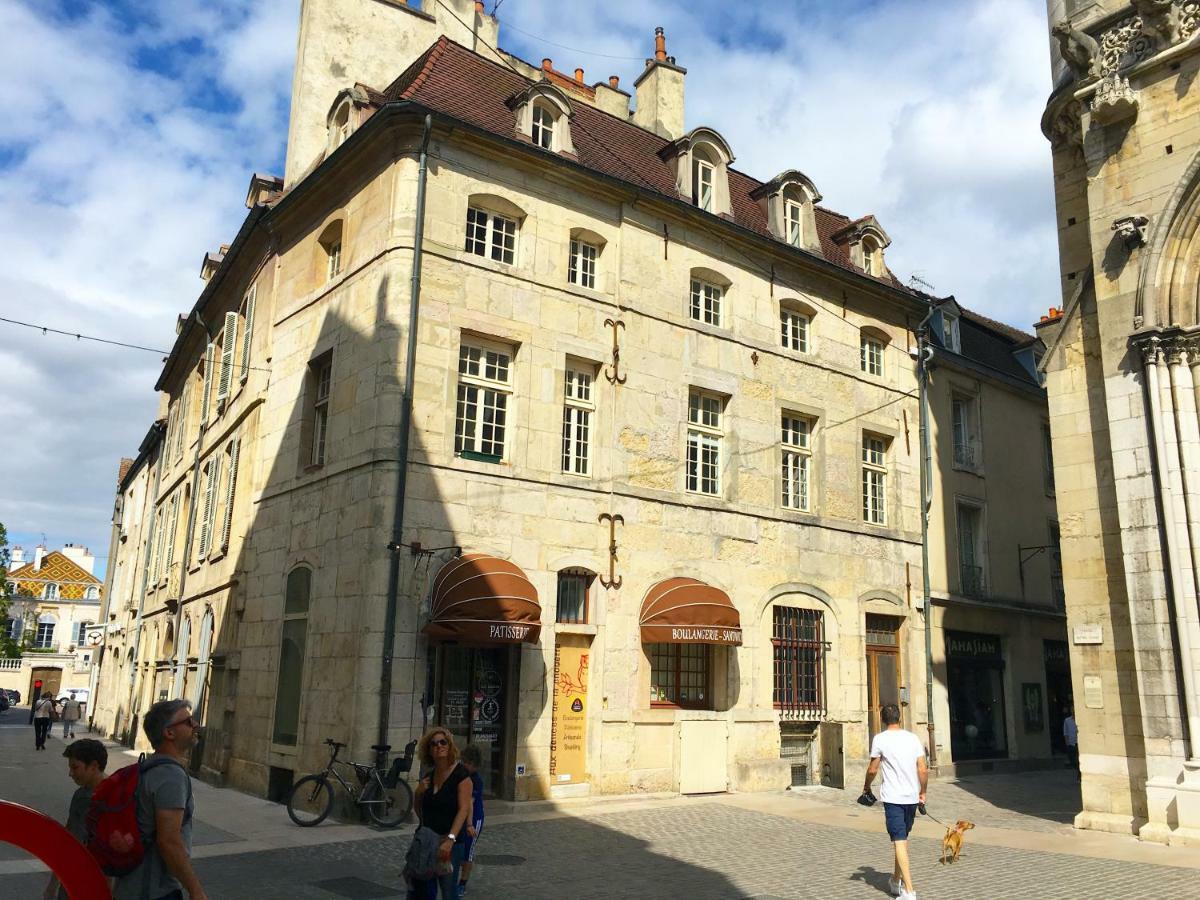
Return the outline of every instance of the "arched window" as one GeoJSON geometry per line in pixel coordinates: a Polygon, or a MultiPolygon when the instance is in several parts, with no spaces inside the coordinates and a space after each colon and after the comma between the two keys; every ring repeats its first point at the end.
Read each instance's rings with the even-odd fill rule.
{"type": "Polygon", "coordinates": [[[311,570],[306,567],[298,567],[288,574],[286,583],[272,739],[276,743],[295,747],[298,737],[303,671],[306,652],[307,626],[311,595],[311,570]]]}
{"type": "Polygon", "coordinates": [[[55,600],[59,599],[59,585],[55,583],[48,583],[44,585],[43,592],[43,599],[50,600],[55,600]]]}
{"type": "Polygon", "coordinates": [[[558,573],[557,588],[557,604],[556,621],[561,624],[587,624],[591,616],[590,597],[595,575],[586,569],[576,568],[563,569],[558,573]]]}
{"type": "Polygon", "coordinates": [[[85,590],[85,599],[90,600],[95,600],[99,598],[99,589],[95,586],[88,586],[85,590]]]}
{"type": "Polygon", "coordinates": [[[692,269],[689,288],[688,315],[694,321],[721,328],[729,318],[727,308],[727,294],[731,284],[728,278],[713,270],[698,267],[692,269]]]}
{"type": "Polygon", "coordinates": [[[535,104],[532,111],[532,139],[534,144],[544,149],[551,150],[555,149],[555,116],[548,107],[542,104],[535,104]]]}
{"type": "Polygon", "coordinates": [[[326,226],[318,239],[318,261],[323,269],[323,281],[327,282],[337,277],[343,270],[343,221],[339,219],[326,226]]]}
{"type": "Polygon", "coordinates": [[[728,167],[734,159],[726,141],[714,129],[698,128],[658,151],[660,157],[672,163],[675,169],[677,190],[681,198],[690,202],[699,209],[719,215],[732,214],[728,183],[728,167]]]}
{"type": "Polygon", "coordinates": [[[469,196],[464,250],[468,253],[491,259],[501,263],[511,265],[516,264],[520,226],[525,214],[523,210],[507,199],[494,195],[477,194],[469,196]]]}
{"type": "Polygon", "coordinates": [[[877,240],[872,237],[864,237],[861,243],[862,251],[862,268],[866,274],[874,276],[882,274],[882,268],[881,249],[877,240]]]}
{"type": "Polygon", "coordinates": [[[573,113],[571,102],[563,91],[548,81],[543,80],[535,83],[509,98],[508,104],[515,112],[515,132],[525,135],[534,146],[552,152],[574,153],[570,130],[570,118],[573,113]]]}
{"type": "Polygon", "coordinates": [[[821,196],[812,181],[800,171],[794,169],[785,171],[753,190],[750,196],[764,207],[767,217],[769,230],[776,238],[792,246],[820,253],[820,240],[816,230],[815,205],[820,201],[821,196]]]}
{"type": "Polygon", "coordinates": [[[351,129],[351,113],[352,105],[349,98],[338,107],[329,125],[329,147],[330,153],[341,145],[349,137],[351,129]]]}
{"type": "Polygon", "coordinates": [[[192,684],[189,699],[193,702],[193,709],[203,712],[201,706],[205,697],[215,626],[215,621],[212,609],[207,609],[202,618],[199,635],[198,645],[196,678],[192,684]]]}
{"type": "Polygon", "coordinates": [[[190,634],[191,628],[190,619],[187,615],[182,618],[177,645],[177,649],[172,697],[179,698],[184,696],[189,652],[190,648],[190,634]]]}
{"type": "Polygon", "coordinates": [[[692,166],[693,202],[700,209],[710,212],[714,211],[715,199],[714,195],[716,163],[708,151],[698,147],[692,152],[692,166]]]}
{"type": "Polygon", "coordinates": [[[780,324],[781,346],[785,349],[800,353],[808,353],[812,351],[812,343],[811,326],[815,311],[809,304],[793,299],[780,300],[780,324]]]}

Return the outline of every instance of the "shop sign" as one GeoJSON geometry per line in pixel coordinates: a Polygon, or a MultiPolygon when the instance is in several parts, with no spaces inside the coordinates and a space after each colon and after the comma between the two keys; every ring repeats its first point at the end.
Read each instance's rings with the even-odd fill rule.
{"type": "Polygon", "coordinates": [[[1103,643],[1103,626],[1100,624],[1084,624],[1082,625],[1075,625],[1073,629],[1073,640],[1076,645],[1098,645],[1103,643]]]}
{"type": "Polygon", "coordinates": [[[552,719],[550,773],[555,782],[586,782],[586,750],[587,694],[590,649],[585,647],[557,646],[555,650],[554,679],[554,699],[552,719]]]}
{"type": "Polygon", "coordinates": [[[964,632],[946,631],[946,651],[948,656],[959,658],[1000,660],[1002,656],[1000,638],[997,636],[964,632]]]}

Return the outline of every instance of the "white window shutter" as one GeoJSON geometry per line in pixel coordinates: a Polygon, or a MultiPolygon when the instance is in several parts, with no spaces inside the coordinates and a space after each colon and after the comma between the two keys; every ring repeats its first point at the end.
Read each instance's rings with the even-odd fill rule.
{"type": "Polygon", "coordinates": [[[229,545],[236,486],[241,439],[235,439],[232,443],[230,452],[229,471],[227,478],[224,502],[224,512],[220,548],[227,549],[229,545]]]}
{"type": "Polygon", "coordinates": [[[173,564],[176,531],[180,501],[180,493],[176,492],[171,502],[166,535],[167,546],[166,553],[166,566],[168,577],[170,577],[170,570],[173,564]]]}
{"type": "Polygon", "coordinates": [[[210,343],[206,346],[204,362],[204,378],[201,402],[200,422],[205,425],[208,421],[212,387],[215,350],[215,346],[210,343]]]}
{"type": "Polygon", "coordinates": [[[228,398],[230,391],[233,370],[234,354],[237,344],[238,314],[232,311],[225,314],[225,322],[221,352],[221,362],[217,393],[217,402],[222,402],[228,398]]]}
{"type": "Polygon", "coordinates": [[[245,316],[243,324],[243,332],[240,371],[240,379],[243,383],[247,379],[250,367],[250,358],[256,296],[256,285],[251,288],[245,302],[245,316]]]}
{"type": "Polygon", "coordinates": [[[220,455],[214,455],[207,465],[208,473],[205,490],[204,507],[200,540],[200,550],[199,555],[201,559],[206,558],[211,546],[212,528],[217,491],[220,479],[220,455]]]}

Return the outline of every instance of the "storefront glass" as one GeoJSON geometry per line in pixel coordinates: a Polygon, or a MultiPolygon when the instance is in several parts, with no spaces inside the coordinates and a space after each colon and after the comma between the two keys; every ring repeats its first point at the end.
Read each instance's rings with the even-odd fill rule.
{"type": "Polygon", "coordinates": [[[1004,688],[1004,664],[1000,637],[993,635],[946,631],[947,685],[949,699],[952,753],[955,760],[1002,758],[1007,756],[1006,718],[1004,688]]]}

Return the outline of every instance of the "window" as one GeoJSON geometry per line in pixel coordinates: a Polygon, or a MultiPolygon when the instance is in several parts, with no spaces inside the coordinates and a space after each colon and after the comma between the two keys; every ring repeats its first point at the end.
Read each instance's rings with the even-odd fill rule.
{"type": "Polygon", "coordinates": [[[40,621],[37,626],[37,630],[35,636],[34,647],[38,649],[51,649],[53,646],[53,641],[55,626],[54,621],[40,621]]]}
{"type": "Polygon", "coordinates": [[[782,307],[780,312],[781,332],[781,343],[784,348],[797,352],[808,353],[808,341],[810,317],[796,310],[782,307]]]}
{"type": "Polygon", "coordinates": [[[862,500],[863,520],[869,523],[881,525],[886,524],[886,462],[887,440],[880,436],[864,434],[862,441],[862,500]]]}
{"type": "Polygon", "coordinates": [[[164,531],[165,551],[165,568],[168,579],[172,576],[171,570],[173,565],[177,530],[178,516],[182,498],[181,493],[177,492],[171,498],[168,508],[168,512],[164,521],[165,525],[164,531]]]}
{"type": "Polygon", "coordinates": [[[184,448],[187,444],[186,433],[189,424],[192,401],[192,380],[189,376],[183,386],[178,415],[179,420],[175,432],[174,456],[177,460],[182,456],[184,448]]]}
{"type": "Polygon", "coordinates": [[[231,535],[231,530],[241,441],[238,437],[227,444],[225,452],[227,473],[223,503],[223,511],[221,535],[219,547],[223,550],[228,549],[231,535]]]}
{"type": "Polygon", "coordinates": [[[957,520],[961,589],[962,595],[979,599],[985,595],[982,544],[983,537],[982,520],[982,509],[977,505],[960,502],[957,506],[957,520]]]}
{"type": "Polygon", "coordinates": [[[244,298],[241,309],[242,331],[242,341],[239,379],[244,383],[247,379],[250,369],[251,348],[256,300],[256,286],[252,286],[244,298]]]}
{"type": "Polygon", "coordinates": [[[721,308],[723,289],[719,286],[693,277],[691,284],[690,316],[693,320],[720,327],[722,323],[722,313],[721,308]]]}
{"type": "Polygon", "coordinates": [[[203,471],[204,481],[203,495],[199,541],[198,558],[202,560],[207,557],[212,546],[212,540],[214,532],[217,498],[220,481],[221,459],[215,452],[204,465],[203,471]]]}
{"type": "Polygon", "coordinates": [[[326,461],[326,448],[328,428],[329,408],[332,368],[332,359],[329,354],[311,364],[310,368],[313,385],[312,430],[310,461],[312,466],[323,466],[326,461]]]}
{"type": "Polygon", "coordinates": [[[943,320],[945,344],[947,350],[957,353],[961,353],[961,338],[960,321],[958,316],[943,310],[943,320]]]}
{"type": "Polygon", "coordinates": [[[190,646],[191,631],[190,618],[184,615],[180,627],[179,639],[176,643],[176,659],[174,665],[174,678],[172,692],[173,697],[183,697],[185,693],[184,687],[187,674],[187,664],[190,646]]]}
{"type": "Polygon", "coordinates": [[[12,617],[7,620],[5,633],[10,640],[19,641],[23,632],[24,624],[20,617],[12,617]]]}
{"type": "Polygon", "coordinates": [[[1044,423],[1041,428],[1043,454],[1042,455],[1044,486],[1046,494],[1053,494],[1055,490],[1055,478],[1052,448],[1052,439],[1050,426],[1044,423]]]}
{"type": "Polygon", "coordinates": [[[800,247],[803,241],[803,205],[795,200],[785,200],[784,204],[786,236],[786,241],[793,246],[800,247]]]}
{"type": "Polygon", "coordinates": [[[723,400],[719,395],[694,390],[689,393],[688,427],[686,463],[686,489],[691,492],[713,495],[720,494],[720,478],[723,400]]]}
{"type": "Polygon", "coordinates": [[[324,230],[318,240],[319,252],[318,257],[323,265],[323,282],[329,282],[341,274],[343,267],[343,222],[339,219],[329,224],[324,230]]]}
{"type": "Polygon", "coordinates": [[[59,585],[55,583],[48,583],[44,585],[43,592],[43,598],[47,600],[55,600],[59,599],[59,585]]]}
{"type": "Polygon", "coordinates": [[[694,155],[693,160],[693,194],[695,205],[700,209],[711,212],[714,207],[714,166],[707,160],[694,155]]]}
{"type": "Polygon", "coordinates": [[[594,371],[587,371],[577,366],[568,366],[565,373],[563,425],[562,471],[569,474],[590,475],[590,448],[591,416],[595,407],[593,398],[594,382],[594,371]]]}
{"type": "Polygon", "coordinates": [[[1065,609],[1065,595],[1062,564],[1060,528],[1057,522],[1052,521],[1048,523],[1049,537],[1049,559],[1051,590],[1051,594],[1055,607],[1060,610],[1065,609]]]}
{"type": "Polygon", "coordinates": [[[810,510],[810,465],[811,453],[810,440],[812,423],[809,419],[784,413],[782,417],[782,505],[788,508],[805,511],[810,510]]]}
{"type": "Polygon", "coordinates": [[[557,613],[556,622],[564,624],[587,624],[589,611],[588,601],[593,575],[589,571],[578,569],[569,569],[559,572],[557,588],[557,613]]]}
{"type": "Polygon", "coordinates": [[[862,335],[860,339],[860,366],[862,371],[870,375],[877,376],[883,376],[883,355],[884,343],[877,337],[866,335],[862,335]]]}
{"type": "Polygon", "coordinates": [[[79,622],[77,625],[77,630],[75,640],[74,642],[77,646],[85,644],[86,634],[86,629],[94,623],[88,622],[79,622]]]}
{"type": "Polygon", "coordinates": [[[330,152],[340,146],[349,136],[351,127],[350,118],[351,104],[347,101],[339,107],[330,125],[330,152]]]}
{"type": "Polygon", "coordinates": [[[825,648],[823,633],[823,615],[820,611],[776,605],[773,611],[773,628],[772,639],[774,664],[773,705],[787,717],[804,717],[823,714],[825,709],[825,689],[823,677],[823,663],[825,648]]]}
{"type": "Polygon", "coordinates": [[[678,706],[683,708],[714,709],[710,687],[711,665],[711,646],[706,644],[651,644],[647,647],[651,661],[651,700],[653,704],[678,706]]]}
{"type": "Polygon", "coordinates": [[[532,140],[535,145],[548,150],[554,150],[555,116],[543,105],[535,105],[532,112],[532,140]]]}
{"type": "Polygon", "coordinates": [[[595,245],[573,239],[570,243],[570,252],[568,278],[570,283],[589,289],[596,289],[596,265],[598,254],[598,249],[595,245]]]}
{"type": "Polygon", "coordinates": [[[237,312],[230,311],[225,313],[225,324],[219,340],[221,351],[221,358],[218,378],[217,397],[218,406],[222,406],[228,398],[232,384],[234,362],[234,356],[237,346],[237,339],[239,316],[237,312]]]}
{"type": "Polygon", "coordinates": [[[210,342],[206,347],[202,365],[203,375],[203,384],[201,396],[200,422],[202,426],[207,425],[211,408],[212,392],[214,380],[214,370],[216,351],[216,346],[210,342]]]}
{"type": "Polygon", "coordinates": [[[286,585],[272,740],[276,743],[295,746],[298,738],[300,705],[311,587],[311,571],[306,568],[297,568],[288,574],[286,585]]]}
{"type": "Polygon", "coordinates": [[[952,425],[954,445],[953,458],[955,467],[975,469],[979,462],[979,454],[977,400],[971,397],[955,396],[952,399],[952,425]]]}
{"type": "Polygon", "coordinates": [[[879,258],[879,245],[872,239],[868,238],[864,238],[861,244],[864,272],[868,275],[876,276],[881,274],[881,268],[879,258]]]}
{"type": "Polygon", "coordinates": [[[485,256],[506,264],[514,264],[517,223],[515,219],[488,212],[478,208],[469,207],[467,219],[465,250],[469,253],[480,256],[485,256]]]}
{"type": "Polygon", "coordinates": [[[329,245],[327,252],[328,256],[327,275],[327,280],[331,280],[341,273],[342,242],[338,240],[329,245]]]}
{"type": "Polygon", "coordinates": [[[88,586],[85,590],[85,599],[90,600],[95,600],[99,599],[99,589],[94,586],[88,586]]]}
{"type": "Polygon", "coordinates": [[[464,342],[460,349],[456,412],[455,453],[466,458],[498,463],[504,456],[508,405],[511,393],[511,351],[495,346],[464,342]]]}

